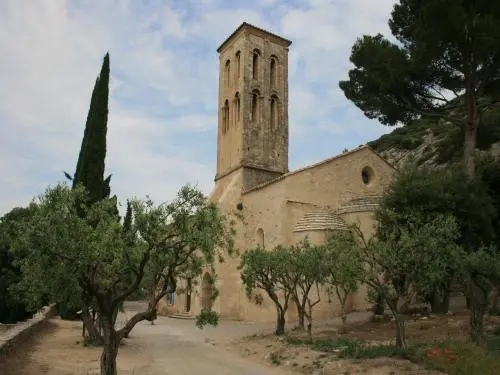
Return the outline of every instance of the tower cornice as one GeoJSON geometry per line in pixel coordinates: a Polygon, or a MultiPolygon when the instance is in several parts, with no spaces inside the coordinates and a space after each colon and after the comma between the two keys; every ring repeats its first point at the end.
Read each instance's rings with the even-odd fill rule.
{"type": "Polygon", "coordinates": [[[253,33],[259,36],[266,36],[272,40],[276,43],[288,48],[292,43],[291,41],[268,31],[257,27],[250,24],[246,22],[243,22],[222,44],[218,47],[217,52],[220,53],[227,44],[235,37],[239,34],[243,32],[253,33]]]}

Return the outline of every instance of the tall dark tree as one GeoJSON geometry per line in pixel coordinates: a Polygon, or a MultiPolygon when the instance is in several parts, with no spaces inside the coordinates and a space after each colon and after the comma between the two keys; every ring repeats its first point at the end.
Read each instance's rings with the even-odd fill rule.
{"type": "MultiPolygon", "coordinates": [[[[445,170],[438,170],[427,167],[406,166],[397,176],[384,196],[377,213],[378,226],[377,231],[377,237],[383,240],[399,232],[410,225],[415,226],[418,218],[418,225],[424,225],[432,221],[438,216],[454,216],[461,236],[454,241],[468,252],[473,252],[484,244],[489,244],[497,241],[496,223],[498,214],[493,204],[494,202],[487,185],[479,178],[482,174],[482,170],[487,167],[484,163],[479,163],[477,177],[472,180],[467,180],[463,169],[456,166],[449,167],[445,170]]],[[[452,283],[458,281],[457,276],[454,272],[455,268],[451,264],[443,267],[443,271],[448,269],[448,278],[441,278],[442,284],[436,284],[433,290],[426,295],[433,311],[437,313],[444,313],[448,311],[449,303],[449,294],[452,283]]]]}
{"type": "Polygon", "coordinates": [[[107,124],[108,116],[109,81],[110,73],[110,64],[109,53],[106,53],[99,76],[98,76],[92,93],[89,111],[87,117],[84,134],[78,159],[75,173],[73,179],[73,188],[80,183],[89,191],[90,203],[94,203],[110,196],[110,182],[111,176],[104,177],[105,167],[107,124]]]}
{"type": "Polygon", "coordinates": [[[412,120],[427,116],[450,121],[461,126],[465,133],[464,150],[464,159],[467,175],[473,176],[475,168],[473,155],[476,144],[477,125],[480,118],[493,108],[500,81],[500,2],[488,0],[402,0],[394,6],[389,22],[390,29],[397,42],[391,41],[379,34],[375,36],[364,35],[353,46],[350,60],[355,66],[349,73],[349,79],[339,83],[347,98],[354,102],[369,118],[377,119],[386,125],[411,124],[412,120]]]}
{"type": "MultiPolygon", "coordinates": [[[[489,158],[484,160],[479,158],[475,179],[468,179],[464,170],[455,166],[449,167],[445,170],[412,167],[403,169],[392,183],[381,202],[377,216],[378,221],[377,238],[385,242],[387,238],[398,239],[404,230],[424,227],[438,217],[453,217],[460,235],[452,241],[464,251],[459,266],[450,261],[441,263],[441,279],[432,284],[432,288],[425,290],[415,289],[428,297],[440,312],[446,312],[448,308],[448,296],[452,282],[463,280],[467,284],[466,291],[470,313],[471,339],[476,343],[484,340],[483,319],[488,307],[488,297],[493,287],[498,284],[500,276],[499,264],[500,254],[497,247],[499,242],[498,213],[498,188],[500,181],[500,175],[498,171],[498,163],[489,158]]],[[[420,258],[421,265],[426,266],[425,259],[420,258]]]]}
{"type": "Polygon", "coordinates": [[[133,215],[132,206],[130,201],[127,201],[126,215],[125,215],[123,223],[123,228],[124,232],[129,232],[131,229],[132,225],[133,215]]]}
{"type": "MultiPolygon", "coordinates": [[[[111,174],[105,178],[106,139],[107,131],[109,91],[110,63],[109,52],[104,57],[100,73],[96,80],[92,94],[83,137],[75,173],[73,178],[67,173],[65,173],[66,177],[72,180],[73,189],[81,184],[87,191],[86,204],[91,205],[104,199],[109,198],[111,192],[110,187],[111,174]]],[[[68,299],[67,303],[58,303],[59,314],[65,319],[76,319],[78,310],[68,299]]],[[[116,198],[114,195],[114,213],[119,220],[118,211],[116,207],[116,198]]],[[[82,314],[88,316],[88,309],[84,308],[82,314]]],[[[85,210],[80,208],[79,210],[83,216],[85,210]]],[[[93,222],[93,226],[97,227],[97,222],[93,222]]]]}
{"type": "Polygon", "coordinates": [[[22,279],[21,271],[16,262],[16,258],[22,257],[24,251],[17,251],[16,256],[12,251],[12,245],[17,236],[19,236],[24,222],[29,219],[32,213],[28,208],[16,207],[6,214],[0,219],[0,323],[15,323],[26,319],[31,316],[30,310],[25,303],[18,299],[15,292],[11,288],[22,279]]]}

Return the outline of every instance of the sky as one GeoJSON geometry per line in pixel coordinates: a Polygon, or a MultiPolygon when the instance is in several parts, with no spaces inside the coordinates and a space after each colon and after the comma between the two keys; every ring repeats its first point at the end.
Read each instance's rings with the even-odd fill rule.
{"type": "Polygon", "coordinates": [[[356,39],[364,34],[389,34],[387,21],[395,0],[38,0],[0,0],[0,216],[17,206],[26,205],[49,186],[65,180],[63,170],[73,175],[81,143],[92,90],[106,51],[110,52],[111,70],[106,169],[112,176],[112,190],[123,204],[127,198],[149,196],[159,203],[174,198],[180,187],[187,183],[197,185],[208,195],[214,187],[217,145],[218,47],[244,20],[293,41],[289,54],[289,125],[290,129],[289,168],[293,170],[332,156],[377,138],[392,129],[366,118],[360,110],[347,100],[338,86],[338,81],[348,77],[350,50],[356,39]]]}

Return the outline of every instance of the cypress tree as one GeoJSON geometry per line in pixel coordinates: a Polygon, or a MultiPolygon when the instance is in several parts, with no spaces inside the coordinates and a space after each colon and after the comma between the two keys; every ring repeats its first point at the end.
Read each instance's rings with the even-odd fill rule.
{"type": "Polygon", "coordinates": [[[85,129],[76,169],[73,180],[73,188],[82,183],[88,191],[90,199],[90,203],[94,203],[110,196],[110,182],[111,176],[104,178],[106,150],[106,143],[108,112],[110,64],[109,53],[106,53],[99,76],[97,77],[91,98],[89,111],[87,117],[85,129]]]}
{"type": "Polygon", "coordinates": [[[126,214],[124,218],[123,225],[123,231],[126,232],[130,232],[132,225],[133,216],[132,207],[130,201],[127,200],[127,203],[126,214]]]}
{"type": "MultiPolygon", "coordinates": [[[[66,177],[72,180],[72,185],[74,189],[79,183],[85,187],[89,195],[89,199],[86,203],[89,205],[110,197],[110,186],[111,174],[104,179],[105,166],[108,111],[109,86],[110,70],[110,60],[108,51],[104,57],[100,73],[96,80],[91,97],[89,110],[87,116],[84,133],[79,154],[75,173],[73,179],[65,172],[66,177]]],[[[76,309],[64,303],[60,303],[58,308],[61,318],[72,320],[77,318],[76,309]]],[[[115,212],[118,220],[120,220],[118,210],[115,203],[115,212]]],[[[117,198],[114,196],[112,199],[116,202],[117,198]]]]}

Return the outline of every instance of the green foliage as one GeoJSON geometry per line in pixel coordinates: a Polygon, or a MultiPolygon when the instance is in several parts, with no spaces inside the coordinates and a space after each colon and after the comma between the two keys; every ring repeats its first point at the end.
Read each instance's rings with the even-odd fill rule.
{"type": "MultiPolygon", "coordinates": [[[[188,273],[195,275],[201,273],[202,263],[209,264],[224,252],[233,248],[233,229],[231,225],[226,226],[226,220],[214,204],[208,202],[200,191],[189,186],[183,187],[173,202],[156,206],[149,200],[131,202],[134,215],[130,230],[125,232],[111,208],[116,206],[114,199],[105,199],[88,205],[89,196],[81,184],[72,189],[62,184],[49,189],[29,206],[33,216],[24,223],[14,246],[15,251],[26,251],[21,263],[23,278],[16,288],[30,305],[37,305],[42,297],[48,295],[53,302],[68,302],[71,307],[94,306],[103,322],[106,340],[101,363],[102,368],[109,366],[114,367],[118,346],[112,343],[119,343],[139,321],[155,319],[156,315],[156,303],[165,293],[169,284],[179,276],[188,273]],[[125,299],[137,291],[148,271],[155,272],[148,275],[157,300],[150,301],[148,310],[134,314],[119,331],[114,329],[116,314],[125,299]]],[[[206,323],[216,323],[214,316],[205,314],[206,323]]]]}
{"type": "Polygon", "coordinates": [[[282,356],[278,353],[274,352],[272,352],[270,356],[272,364],[279,366],[280,365],[282,360],[282,356]]]}
{"type": "MultiPolygon", "coordinates": [[[[235,250],[234,246],[235,222],[222,215],[215,203],[207,201],[203,194],[197,189],[187,185],[180,190],[176,199],[172,202],[155,207],[151,200],[132,202],[132,209],[134,213],[135,227],[151,250],[151,260],[146,264],[144,280],[141,285],[149,292],[154,306],[163,297],[168,290],[176,291],[179,279],[194,279],[201,275],[205,266],[212,266],[217,261],[223,262],[225,255],[233,255],[235,250]]],[[[217,296],[216,289],[213,298],[217,296]]]]}
{"type": "Polygon", "coordinates": [[[361,347],[362,341],[345,337],[341,337],[337,339],[327,339],[315,340],[312,345],[313,349],[326,352],[333,352],[342,350],[349,347],[361,347]]]}
{"type": "Polygon", "coordinates": [[[104,178],[106,150],[106,137],[107,131],[108,109],[110,66],[109,53],[105,54],[100,74],[97,79],[92,93],[89,111],[87,117],[84,134],[74,177],[72,180],[73,188],[81,184],[88,190],[90,203],[96,202],[110,196],[110,182],[111,176],[104,178]]]}
{"type": "Polygon", "coordinates": [[[280,259],[284,254],[281,248],[277,248],[275,251],[269,252],[259,246],[257,248],[248,250],[242,254],[239,268],[241,271],[241,278],[246,290],[247,298],[252,299],[254,293],[254,289],[260,289],[266,292],[273,292],[277,289],[283,289],[284,286],[279,284],[279,280],[282,275],[283,269],[280,259]]]}
{"type": "Polygon", "coordinates": [[[84,208],[87,196],[83,188],[77,187],[73,192],[65,186],[60,185],[48,189],[44,195],[30,205],[33,215],[30,221],[26,223],[17,241],[17,249],[30,249],[21,261],[21,268],[23,272],[23,279],[17,289],[23,293],[27,302],[35,306],[39,304],[42,297],[47,294],[54,303],[66,302],[73,308],[78,309],[85,305],[83,299],[87,295],[99,294],[104,290],[114,297],[118,290],[125,288],[125,285],[119,285],[119,277],[126,273],[126,256],[130,256],[136,252],[136,248],[126,248],[121,237],[121,226],[116,221],[115,216],[106,211],[113,202],[107,200],[99,202],[88,208],[84,208]],[[99,224],[95,229],[89,222],[99,218],[99,224]],[[86,210],[84,217],[78,216],[82,209],[86,210]]]}
{"type": "MultiPolygon", "coordinates": [[[[92,94],[83,137],[75,173],[73,179],[69,174],[65,172],[65,177],[71,181],[73,187],[82,186],[87,190],[88,194],[86,200],[86,204],[90,205],[103,199],[108,199],[111,193],[110,186],[111,176],[104,178],[105,167],[108,108],[110,64],[108,52],[104,58],[100,74],[97,78],[92,94]]],[[[73,320],[77,318],[77,314],[78,308],[73,306],[71,299],[66,301],[60,301],[58,304],[58,312],[63,319],[68,319],[73,320]]],[[[115,206],[109,205],[109,209],[118,217],[118,211],[116,206],[117,200],[114,196],[115,206]]],[[[84,215],[85,209],[80,209],[79,214],[84,215]]],[[[85,300],[86,296],[81,296],[80,299],[85,300]]],[[[97,227],[97,222],[92,224],[97,227]]]]}
{"type": "MultiPolygon", "coordinates": [[[[367,359],[383,357],[392,357],[410,359],[415,360],[417,352],[420,352],[420,347],[415,346],[407,349],[397,347],[393,345],[373,345],[369,344],[363,340],[354,339],[344,336],[337,339],[320,339],[312,341],[311,348],[314,350],[325,352],[336,353],[339,358],[362,359],[367,359]]],[[[288,339],[287,342],[290,345],[305,345],[307,344],[304,340],[288,339]]]]}
{"type": "Polygon", "coordinates": [[[232,238],[224,225],[224,219],[214,205],[207,202],[198,190],[185,186],[173,202],[155,207],[151,201],[132,201],[135,215],[132,232],[138,234],[133,241],[123,235],[123,228],[108,207],[115,203],[111,200],[104,200],[89,207],[85,204],[87,192],[78,187],[71,191],[66,187],[60,185],[50,189],[31,206],[35,213],[33,218],[23,229],[23,236],[19,239],[18,248],[36,243],[38,251],[30,251],[22,266],[25,276],[22,288],[31,302],[36,300],[35,296],[46,290],[55,302],[73,297],[78,298],[72,302],[78,307],[83,303],[75,292],[79,290],[93,297],[108,296],[115,307],[138,288],[148,264],[161,261],[163,267],[172,268],[171,277],[188,270],[190,265],[195,269],[199,269],[201,255],[207,261],[213,261],[216,253],[232,246],[232,238]],[[187,255],[186,262],[174,261],[187,255]],[[84,217],[79,216],[80,209],[86,209],[84,217]],[[197,249],[199,254],[190,253],[188,249],[197,249]],[[96,219],[99,224],[95,229],[92,224],[96,219]],[[77,202],[84,202],[77,208],[77,202]],[[134,275],[131,282],[130,274],[134,275]]]}
{"type": "Polygon", "coordinates": [[[218,325],[219,321],[219,315],[215,312],[207,310],[202,310],[196,317],[196,325],[199,329],[203,329],[206,325],[210,325],[215,327],[218,325]]]}
{"type": "Polygon", "coordinates": [[[21,278],[21,270],[14,264],[14,259],[9,249],[1,248],[0,246],[0,323],[5,323],[9,324],[24,320],[30,317],[31,315],[27,307],[17,299],[10,289],[10,287],[18,282],[21,278]]]}
{"type": "MultiPolygon", "coordinates": [[[[388,23],[394,38],[390,40],[379,34],[375,36],[364,35],[353,45],[350,60],[356,66],[349,71],[349,79],[338,83],[347,98],[360,108],[368,118],[377,119],[383,124],[392,126],[402,124],[408,127],[420,126],[414,122],[420,119],[433,120],[439,125],[453,125],[454,129],[440,139],[438,161],[452,160],[459,154],[463,154],[467,176],[474,176],[474,150],[479,143],[484,148],[499,139],[498,102],[500,62],[500,6],[494,1],[429,0],[402,0],[394,6],[388,23]],[[477,135],[478,123],[483,131],[477,135]],[[466,141],[459,142],[460,137],[466,141]]],[[[378,142],[387,144],[396,138],[407,147],[414,148],[419,142],[408,133],[401,132],[378,142]]]]}
{"type": "Polygon", "coordinates": [[[454,341],[449,341],[434,344],[432,348],[428,349],[426,355],[422,357],[419,361],[427,366],[451,375],[471,374],[494,375],[498,373],[498,369],[500,365],[500,357],[496,340],[494,338],[484,346],[478,346],[468,342],[454,341]]]}
{"type": "Polygon", "coordinates": [[[287,344],[292,345],[299,346],[304,345],[307,343],[303,340],[295,337],[288,337],[286,341],[287,341],[287,344]]]}
{"type": "MultiPolygon", "coordinates": [[[[495,243],[499,240],[498,213],[498,187],[500,181],[497,162],[478,159],[476,179],[470,179],[456,166],[443,170],[411,167],[402,171],[394,181],[382,200],[377,217],[379,224],[377,231],[377,238],[384,243],[400,243],[402,239],[401,233],[419,231],[430,225],[438,218],[447,218],[455,223],[456,234],[447,238],[441,230],[449,225],[444,223],[431,230],[424,230],[428,235],[440,238],[438,242],[431,245],[435,248],[444,248],[439,254],[449,253],[450,258],[437,260],[433,254],[425,251],[419,253],[421,263],[426,271],[438,264],[438,269],[423,273],[425,280],[415,280],[415,290],[423,295],[436,296],[436,291],[441,290],[440,295],[445,296],[453,280],[465,280],[468,285],[467,294],[471,301],[472,320],[472,339],[480,341],[482,336],[482,317],[486,311],[487,297],[493,286],[499,279],[499,253],[495,243]],[[449,246],[463,249],[456,251],[449,246]]],[[[404,254],[408,252],[403,248],[404,254]]]]}
{"type": "MultiPolygon", "coordinates": [[[[17,207],[6,214],[0,219],[0,323],[15,323],[29,318],[31,315],[30,309],[19,299],[12,287],[22,279],[21,271],[11,250],[13,242],[18,235],[24,222],[29,219],[31,213],[29,209],[17,207]]],[[[35,309],[43,306],[39,305],[35,309]]]]}
{"type": "MultiPolygon", "coordinates": [[[[439,342],[431,344],[425,344],[413,345],[405,349],[390,345],[377,345],[369,344],[362,340],[352,339],[345,337],[337,339],[328,339],[316,340],[311,344],[312,349],[324,352],[335,352],[339,358],[346,358],[359,360],[384,357],[401,358],[409,360],[443,372],[447,374],[457,375],[468,374],[483,374],[492,375],[497,374],[500,361],[498,340],[491,338],[486,345],[482,347],[465,342],[453,341],[439,342]]],[[[288,345],[306,345],[305,341],[288,339],[288,345]]]]}
{"type": "MultiPolygon", "coordinates": [[[[496,159],[491,155],[483,154],[477,158],[477,175],[481,181],[490,199],[490,206],[488,212],[492,212],[495,213],[491,215],[492,225],[495,231],[496,242],[498,243],[500,236],[500,160],[496,159]]],[[[483,242],[487,243],[487,239],[483,242]]]]}
{"type": "Polygon", "coordinates": [[[284,258],[282,261],[285,268],[281,282],[287,289],[291,291],[292,298],[296,305],[298,310],[299,320],[299,326],[303,329],[304,317],[308,320],[307,329],[310,337],[312,333],[312,317],[313,309],[321,300],[319,286],[324,283],[328,274],[328,257],[323,246],[312,245],[307,238],[291,246],[283,249],[284,258]]]}
{"type": "Polygon", "coordinates": [[[369,289],[367,298],[369,302],[373,304],[372,308],[372,312],[377,315],[384,315],[385,309],[385,303],[383,294],[379,292],[376,290],[370,290],[369,289]]]}
{"type": "Polygon", "coordinates": [[[292,292],[288,283],[289,279],[288,268],[290,261],[290,252],[280,245],[271,251],[267,251],[260,247],[246,251],[242,254],[239,268],[241,271],[241,279],[245,288],[248,299],[254,299],[257,304],[260,298],[255,296],[254,290],[259,289],[265,292],[273,302],[278,312],[276,334],[279,335],[284,334],[285,324],[285,314],[288,308],[290,299],[292,292]]]}
{"type": "MultiPolygon", "coordinates": [[[[444,215],[436,216],[427,222],[421,222],[419,218],[408,215],[406,225],[379,229],[381,234],[367,241],[361,231],[354,225],[353,230],[360,242],[360,248],[363,254],[364,272],[364,282],[384,298],[395,319],[396,327],[396,343],[398,347],[406,348],[405,329],[405,323],[402,318],[403,308],[410,303],[416,291],[427,292],[431,290],[435,284],[439,284],[449,277],[449,268],[459,268],[464,254],[460,246],[456,245],[455,241],[458,235],[458,227],[453,217],[444,215]]],[[[387,212],[389,222],[394,219],[391,212],[387,212]]]]}
{"type": "MultiPolygon", "coordinates": [[[[389,22],[391,32],[399,43],[392,42],[380,35],[361,37],[353,47],[350,59],[355,66],[349,73],[349,80],[340,82],[340,86],[347,97],[351,100],[370,118],[375,118],[387,125],[407,124],[425,114],[435,114],[440,118],[443,114],[443,109],[459,108],[462,103],[448,100],[450,94],[459,97],[470,84],[480,96],[487,94],[486,85],[496,79],[500,70],[500,61],[497,57],[500,49],[500,9],[496,2],[474,2],[474,5],[456,0],[439,1],[429,0],[403,0],[394,6],[389,22]],[[476,79],[471,81],[471,76],[476,79]]],[[[461,120],[458,116],[449,116],[454,118],[454,122],[461,120]]]]}
{"type": "Polygon", "coordinates": [[[345,314],[345,304],[349,295],[353,294],[357,289],[358,284],[363,278],[364,270],[362,256],[359,246],[351,231],[333,231],[328,235],[325,247],[326,269],[327,275],[326,280],[326,284],[332,287],[342,307],[343,315],[345,314]]]}
{"type": "Polygon", "coordinates": [[[326,262],[326,254],[323,247],[312,245],[307,238],[290,247],[278,246],[269,252],[260,247],[249,250],[242,255],[240,267],[242,280],[245,287],[248,298],[252,299],[258,304],[262,303],[262,296],[254,293],[254,289],[261,289],[269,296],[279,311],[284,324],[284,314],[287,310],[290,298],[295,302],[299,315],[299,320],[303,325],[304,317],[308,319],[308,332],[311,333],[313,307],[320,302],[319,285],[323,283],[327,275],[326,262]],[[315,286],[316,296],[312,290],[315,286]]]}
{"type": "Polygon", "coordinates": [[[428,222],[423,223],[417,218],[408,217],[407,225],[391,231],[384,231],[384,236],[376,239],[372,244],[373,256],[368,260],[371,274],[368,275],[369,283],[376,279],[381,280],[377,274],[381,274],[385,281],[390,281],[391,285],[387,285],[387,283],[377,282],[373,286],[384,294],[386,301],[394,307],[400,297],[411,298],[414,289],[423,292],[430,292],[435,284],[442,283],[449,275],[448,269],[459,269],[463,255],[462,249],[454,243],[458,235],[458,228],[454,218],[450,216],[437,216],[428,222]]]}
{"type": "Polygon", "coordinates": [[[478,179],[472,181],[466,178],[464,173],[459,166],[453,166],[444,170],[437,170],[424,167],[418,167],[409,165],[401,170],[391,184],[380,203],[380,209],[377,215],[377,219],[380,224],[376,234],[383,239],[385,230],[391,231],[396,230],[401,226],[405,226],[408,220],[417,221],[423,223],[428,222],[441,215],[454,216],[459,227],[460,236],[455,241],[467,249],[477,249],[482,243],[489,243],[495,239],[495,222],[497,214],[487,187],[481,180],[482,176],[488,174],[483,172],[478,164],[478,179]]]}
{"type": "Polygon", "coordinates": [[[123,223],[123,231],[126,232],[130,232],[132,228],[133,216],[132,206],[130,201],[127,201],[126,215],[125,215],[123,223]]]}

